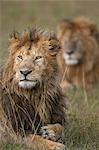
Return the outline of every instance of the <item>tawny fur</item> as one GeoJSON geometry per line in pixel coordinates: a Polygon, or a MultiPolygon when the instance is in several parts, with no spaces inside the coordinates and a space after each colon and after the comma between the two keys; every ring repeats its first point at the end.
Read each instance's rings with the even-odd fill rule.
{"type": "Polygon", "coordinates": [[[68,88],[69,85],[72,85],[77,87],[81,87],[86,89],[90,89],[98,85],[99,83],[99,32],[96,25],[88,19],[83,17],[80,17],[73,20],[63,20],[58,26],[57,31],[57,35],[60,41],[62,47],[62,51],[59,53],[58,58],[58,62],[60,70],[61,74],[62,72],[61,84],[63,88],[68,88]],[[78,64],[72,66],[65,63],[63,56],[63,54],[67,52],[68,51],[68,47],[66,50],[67,43],[70,46],[72,46],[72,41],[76,38],[82,43],[80,47],[79,45],[78,53],[76,48],[74,48],[74,53],[78,58],[80,55],[80,59],[78,64]]]}
{"type": "MultiPolygon", "coordinates": [[[[11,123],[13,128],[14,129],[16,133],[22,133],[23,135],[29,133],[33,133],[38,134],[40,130],[41,127],[50,124],[52,124],[54,129],[54,124],[58,124],[62,125],[62,129],[63,128],[65,121],[65,107],[66,109],[65,102],[65,98],[62,93],[59,85],[58,72],[58,67],[56,59],[56,56],[60,50],[59,42],[58,41],[55,36],[51,33],[41,32],[43,31],[33,28],[32,30],[28,30],[26,31],[22,34],[15,33],[11,36],[9,44],[10,52],[9,57],[5,66],[2,70],[0,76],[0,103],[4,111],[11,123]],[[36,73],[38,78],[40,75],[40,82],[38,86],[32,89],[24,89],[20,87],[19,86],[17,80],[15,79],[15,75],[21,65],[21,62],[17,64],[16,61],[17,54],[20,55],[28,57],[32,57],[33,54],[33,59],[35,58],[37,54],[41,53],[44,58],[44,60],[43,69],[41,65],[40,67],[34,65],[33,68],[34,67],[32,71],[33,72],[32,76],[36,73]],[[34,52],[36,48],[36,53],[34,53],[34,52]]],[[[34,60],[30,60],[32,61],[27,61],[27,64],[23,64],[23,68],[26,67],[31,67],[34,60]]],[[[59,129],[60,131],[60,127],[59,125],[59,129]]]]}

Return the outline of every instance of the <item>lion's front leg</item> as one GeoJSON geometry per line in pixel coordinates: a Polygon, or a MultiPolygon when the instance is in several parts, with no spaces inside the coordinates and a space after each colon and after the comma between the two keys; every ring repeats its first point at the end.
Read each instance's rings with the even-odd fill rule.
{"type": "Polygon", "coordinates": [[[41,127],[40,134],[41,136],[47,139],[54,141],[60,141],[60,139],[62,139],[64,127],[62,125],[58,124],[49,124],[46,126],[41,127]]]}

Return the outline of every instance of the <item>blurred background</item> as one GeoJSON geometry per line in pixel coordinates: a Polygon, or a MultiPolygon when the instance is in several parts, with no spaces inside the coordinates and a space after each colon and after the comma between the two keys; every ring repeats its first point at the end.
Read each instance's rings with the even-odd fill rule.
{"type": "Polygon", "coordinates": [[[0,0],[0,20],[1,18],[0,25],[0,66],[3,64],[7,56],[8,52],[8,44],[9,34],[14,30],[22,31],[23,29],[36,25],[41,27],[45,29],[51,30],[55,30],[56,26],[61,19],[67,18],[71,18],[79,16],[85,16],[90,18],[98,24],[99,24],[99,0],[54,0],[0,0]]]}

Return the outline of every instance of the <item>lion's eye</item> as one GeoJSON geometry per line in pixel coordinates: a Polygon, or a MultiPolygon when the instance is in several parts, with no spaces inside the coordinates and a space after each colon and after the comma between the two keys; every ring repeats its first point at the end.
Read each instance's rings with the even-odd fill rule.
{"type": "Polygon", "coordinates": [[[49,50],[53,50],[55,48],[51,47],[50,46],[49,50]]]}
{"type": "Polygon", "coordinates": [[[34,63],[40,65],[43,63],[43,57],[42,56],[38,56],[34,59],[34,63]]]}
{"type": "Polygon", "coordinates": [[[23,58],[20,54],[18,57],[17,55],[17,60],[20,60],[18,61],[23,60],[23,58]]]}
{"type": "Polygon", "coordinates": [[[35,59],[35,61],[41,59],[43,57],[41,56],[37,56],[35,59]]]}

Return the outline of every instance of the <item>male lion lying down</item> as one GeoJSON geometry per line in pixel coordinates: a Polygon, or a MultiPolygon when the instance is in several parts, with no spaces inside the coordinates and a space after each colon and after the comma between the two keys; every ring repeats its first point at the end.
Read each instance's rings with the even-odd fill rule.
{"type": "MultiPolygon", "coordinates": [[[[43,138],[48,139],[48,141],[44,139],[45,142],[43,142],[48,144],[50,139],[55,142],[59,141],[62,137],[62,133],[64,128],[65,118],[65,114],[64,110],[66,106],[65,105],[65,101],[59,85],[58,76],[58,68],[56,58],[56,56],[60,50],[60,47],[58,41],[55,36],[51,33],[47,33],[35,28],[31,29],[26,31],[25,30],[23,34],[15,33],[11,37],[9,45],[10,51],[9,57],[5,66],[1,72],[0,79],[0,90],[1,94],[0,103],[4,111],[7,116],[8,120],[10,120],[12,126],[16,134],[21,134],[24,136],[30,133],[36,134],[40,135],[36,137],[36,135],[32,137],[37,140],[39,144],[39,139],[41,135],[43,138]]],[[[59,146],[63,144],[54,143],[59,146]]],[[[43,141],[43,139],[40,140],[43,141]]]]}

